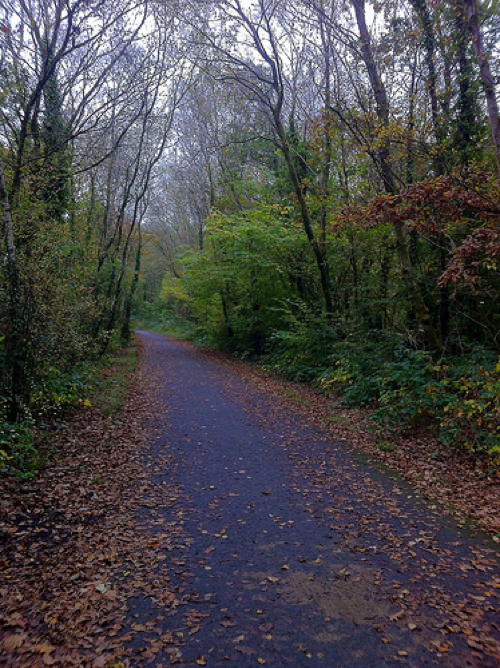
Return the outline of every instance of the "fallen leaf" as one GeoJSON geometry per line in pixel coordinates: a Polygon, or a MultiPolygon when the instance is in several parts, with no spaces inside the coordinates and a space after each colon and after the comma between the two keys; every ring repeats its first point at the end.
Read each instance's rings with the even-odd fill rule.
{"type": "Polygon", "coordinates": [[[4,649],[8,651],[12,651],[20,647],[24,642],[27,637],[27,633],[21,633],[19,634],[13,634],[8,636],[1,641],[0,646],[4,648],[4,649]]]}
{"type": "Polygon", "coordinates": [[[43,654],[53,652],[56,648],[56,647],[48,643],[43,643],[36,645],[36,647],[37,651],[43,654]]]}

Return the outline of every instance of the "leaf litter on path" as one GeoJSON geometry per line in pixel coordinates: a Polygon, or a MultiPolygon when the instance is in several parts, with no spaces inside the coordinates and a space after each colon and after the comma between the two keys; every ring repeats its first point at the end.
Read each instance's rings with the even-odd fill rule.
{"type": "MultiPolygon", "coordinates": [[[[211,594],[200,593],[191,583],[202,566],[209,577],[225,568],[217,561],[218,545],[231,543],[233,528],[222,521],[220,501],[240,496],[207,481],[207,487],[214,495],[206,511],[217,516],[216,532],[207,532],[201,564],[192,557],[198,538],[186,529],[190,512],[188,495],[172,476],[159,482],[162,472],[174,470],[179,463],[172,449],[155,449],[153,435],[162,434],[167,427],[158,417],[165,409],[150,387],[158,378],[144,378],[144,367],[120,414],[111,420],[93,409],[68,418],[68,431],[57,436],[57,451],[49,467],[35,480],[20,486],[3,479],[0,486],[0,526],[2,539],[0,598],[0,658],[5,666],[101,666],[105,668],[152,665],[161,658],[170,664],[212,665],[214,644],[203,633],[214,621],[223,634],[233,634],[225,665],[237,651],[239,665],[280,665],[262,650],[279,641],[279,632],[268,618],[269,590],[306,620],[312,606],[320,623],[311,625],[310,643],[296,643],[295,652],[321,665],[323,653],[309,648],[343,641],[338,637],[337,618],[376,628],[382,645],[391,647],[392,661],[410,661],[409,648],[398,646],[401,629],[406,629],[442,665],[493,665],[498,653],[499,624],[487,622],[498,609],[500,578],[494,559],[479,546],[465,557],[441,550],[432,521],[421,534],[400,535],[394,525],[409,519],[396,482],[393,497],[384,499],[385,516],[377,517],[381,487],[366,474],[359,475],[327,449],[321,456],[303,449],[299,430],[290,422],[285,434],[276,434],[277,446],[289,455],[288,486],[302,498],[307,517],[332,529],[350,560],[331,567],[325,548],[313,558],[299,554],[304,546],[297,542],[297,564],[281,560],[276,573],[249,571],[240,581],[262,605],[253,613],[259,628],[256,634],[249,617],[214,610],[211,594]],[[432,586],[443,574],[459,571],[465,586],[472,577],[474,584],[462,593],[432,586]],[[376,570],[363,561],[378,553],[391,568],[376,570]],[[462,664],[452,657],[464,643],[469,651],[462,664]],[[363,495],[359,508],[353,505],[352,492],[363,495]],[[405,573],[411,573],[411,583],[403,584],[405,573]],[[431,636],[423,630],[432,623],[431,636]],[[184,652],[192,645],[191,658],[184,652]]],[[[262,376],[254,367],[225,358],[224,363],[276,399],[264,416],[248,392],[241,397],[241,388],[229,387],[231,395],[242,401],[255,419],[262,419],[271,433],[275,427],[272,414],[291,409],[297,416],[297,405],[283,400],[279,380],[262,376]]],[[[328,429],[328,419],[323,422],[321,397],[307,406],[302,418],[325,429],[329,439],[348,432],[328,429]]],[[[275,490],[265,486],[254,491],[261,500],[246,504],[248,513],[254,512],[259,504],[273,504],[275,490]]],[[[267,519],[278,533],[289,531],[294,519],[275,517],[271,507],[267,519]]],[[[359,447],[370,435],[349,429],[350,440],[359,447]]],[[[260,546],[263,553],[279,553],[283,540],[260,546]]],[[[190,349],[189,354],[203,362],[207,354],[190,349]]],[[[234,561],[244,557],[244,545],[239,545],[234,561]]],[[[398,462],[410,461],[410,445],[398,462]]],[[[456,475],[466,477],[465,468],[456,475]]]]}

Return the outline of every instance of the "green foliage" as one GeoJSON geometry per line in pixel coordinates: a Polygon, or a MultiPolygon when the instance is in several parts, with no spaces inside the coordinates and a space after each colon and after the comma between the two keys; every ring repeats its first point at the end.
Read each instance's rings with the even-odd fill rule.
{"type": "Polygon", "coordinates": [[[382,361],[387,358],[395,344],[394,338],[387,332],[376,330],[369,330],[360,327],[352,329],[347,336],[338,337],[329,356],[329,365],[317,378],[317,384],[325,394],[341,398],[343,405],[352,406],[365,406],[372,405],[377,398],[380,368],[382,361]]]}
{"type": "Polygon", "coordinates": [[[29,402],[24,405],[23,420],[12,424],[7,419],[9,401],[6,396],[0,405],[0,473],[25,478],[31,477],[36,473],[41,461],[35,442],[40,429],[45,429],[62,415],[64,411],[76,407],[87,408],[90,404],[89,397],[95,387],[95,380],[99,367],[86,362],[69,372],[64,372],[53,366],[49,366],[40,373],[38,381],[34,383],[29,402]]]}
{"type": "Polygon", "coordinates": [[[171,290],[170,294],[180,300],[187,300],[198,323],[198,334],[210,344],[245,355],[262,353],[270,334],[281,326],[283,315],[278,306],[289,292],[291,276],[285,269],[287,257],[291,255],[298,239],[303,243],[293,222],[290,218],[290,209],[276,205],[261,205],[256,210],[230,216],[215,213],[210,218],[206,235],[206,251],[186,251],[183,261],[182,293],[171,290]]]}
{"type": "Polygon", "coordinates": [[[29,410],[34,419],[46,418],[50,415],[56,415],[69,408],[79,405],[85,405],[88,401],[88,397],[93,388],[97,371],[97,366],[87,362],[81,364],[78,369],[74,369],[69,372],[64,372],[59,368],[52,366],[46,369],[40,376],[39,382],[34,385],[29,410]]]}
{"type": "MultiPolygon", "coordinates": [[[[305,242],[294,208],[289,205],[261,205],[243,213],[213,213],[207,225],[205,250],[184,252],[182,277],[165,279],[162,299],[195,320],[198,341],[242,355],[260,355],[267,367],[294,379],[313,383],[343,405],[371,407],[378,430],[402,430],[423,425],[432,429],[442,441],[480,453],[500,453],[498,378],[494,354],[484,343],[491,343],[498,311],[495,301],[470,297],[482,289],[494,296],[499,289],[495,271],[499,239],[484,207],[483,190],[491,202],[498,201],[498,184],[482,171],[470,172],[472,188],[466,189],[449,178],[414,184],[398,197],[379,197],[366,206],[337,211],[325,236],[334,312],[327,315],[321,308],[321,293],[310,248],[305,242]],[[447,325],[446,352],[439,360],[417,346],[415,317],[405,296],[405,286],[396,260],[394,225],[409,220],[411,257],[418,287],[426,296],[430,318],[436,330],[447,325]],[[488,275],[482,270],[478,258],[488,265],[488,275]],[[484,216],[487,226],[481,228],[480,216],[484,216]],[[453,254],[447,250],[447,243],[456,249],[453,254]],[[448,274],[442,273],[447,259],[448,274]],[[439,282],[444,275],[449,283],[439,282]]],[[[312,217],[322,209],[311,189],[307,196],[312,217]]]]}
{"type": "Polygon", "coordinates": [[[167,334],[176,338],[189,340],[193,333],[193,324],[189,319],[189,313],[183,307],[182,301],[178,300],[174,297],[168,297],[164,291],[161,297],[153,303],[144,302],[136,306],[134,316],[133,325],[135,329],[144,329],[155,332],[167,334]]]}
{"type": "Polygon", "coordinates": [[[441,442],[483,454],[487,453],[500,462],[500,362],[493,352],[480,348],[473,348],[461,357],[448,357],[435,362],[427,352],[406,347],[389,336],[377,331],[359,331],[341,339],[331,324],[321,323],[321,315],[296,322],[288,330],[274,334],[272,350],[266,357],[266,367],[280,372],[293,379],[313,382],[323,391],[345,406],[369,406],[373,408],[372,418],[379,429],[400,432],[412,427],[423,426],[432,429],[441,442]]]}
{"type": "Polygon", "coordinates": [[[477,453],[489,453],[497,457],[500,450],[500,366],[494,354],[488,351],[475,348],[462,358],[443,358],[437,363],[423,351],[396,350],[395,359],[384,365],[379,380],[379,407],[374,413],[374,418],[381,426],[399,430],[420,423],[426,424],[437,433],[443,443],[455,445],[477,453]]]}
{"type": "Polygon", "coordinates": [[[337,331],[330,318],[321,312],[310,312],[304,303],[288,300],[281,303],[281,310],[284,316],[284,328],[273,333],[270,340],[270,349],[265,360],[267,368],[277,371],[292,379],[310,382],[318,380],[326,373],[329,366],[331,352],[339,339],[337,331]]]}
{"type": "Polygon", "coordinates": [[[33,476],[37,470],[38,462],[38,452],[34,445],[34,431],[33,426],[27,423],[21,424],[11,424],[6,421],[1,408],[0,411],[0,474],[14,475],[22,479],[27,479],[33,476]]]}

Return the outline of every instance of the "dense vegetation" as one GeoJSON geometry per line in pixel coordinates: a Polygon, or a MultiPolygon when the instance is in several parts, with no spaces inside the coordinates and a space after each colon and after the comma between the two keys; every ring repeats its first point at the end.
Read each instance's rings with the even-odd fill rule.
{"type": "Polygon", "coordinates": [[[142,315],[163,315],[167,332],[179,319],[189,324],[196,340],[245,356],[259,356],[268,367],[316,384],[345,405],[370,405],[377,429],[403,429],[420,425],[434,430],[443,442],[498,457],[500,450],[500,334],[499,227],[500,201],[498,123],[494,81],[484,66],[498,58],[499,17],[496,4],[414,2],[370,5],[355,0],[343,6],[325,2],[259,3],[253,15],[234,2],[218,3],[225,20],[220,34],[209,24],[199,31],[217,55],[191,92],[191,122],[168,182],[184,184],[181,190],[169,190],[177,211],[171,223],[151,221],[151,255],[145,267],[152,267],[162,255],[167,272],[160,292],[144,273],[142,315]]]}
{"type": "Polygon", "coordinates": [[[108,2],[65,2],[36,3],[13,0],[2,4],[0,90],[0,197],[3,215],[0,275],[0,470],[17,469],[28,474],[36,453],[33,447],[33,427],[45,427],[65,408],[87,402],[101,358],[122,340],[128,341],[131,303],[138,279],[142,222],[147,208],[156,167],[167,142],[177,104],[189,82],[189,68],[182,64],[182,49],[170,51],[170,39],[175,40],[177,28],[168,10],[154,15],[146,4],[125,1],[113,9],[108,2]]]}
{"type": "Polygon", "coordinates": [[[500,252],[500,126],[496,79],[500,25],[497,0],[430,3],[422,0],[395,3],[259,0],[250,7],[235,0],[175,2],[122,2],[114,8],[103,0],[42,3],[8,0],[2,5],[0,91],[0,197],[3,215],[0,278],[0,466],[32,454],[30,425],[41,425],[63,407],[85,401],[95,365],[117,340],[129,340],[132,307],[140,323],[162,325],[181,337],[189,330],[199,341],[242,355],[260,357],[271,368],[314,383],[346,404],[371,406],[380,429],[430,426],[448,443],[497,456],[500,451],[500,285],[498,267],[500,252]]]}

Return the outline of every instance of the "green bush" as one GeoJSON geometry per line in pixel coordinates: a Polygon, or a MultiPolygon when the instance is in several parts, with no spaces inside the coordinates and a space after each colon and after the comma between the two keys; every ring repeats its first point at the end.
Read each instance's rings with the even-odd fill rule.
{"type": "Polygon", "coordinates": [[[341,404],[351,406],[366,406],[371,405],[378,399],[380,392],[380,375],[384,364],[391,355],[395,345],[394,339],[386,333],[378,330],[368,330],[360,328],[335,344],[334,351],[330,356],[330,367],[318,378],[318,383],[324,392],[341,396],[341,404]]]}
{"type": "Polygon", "coordinates": [[[38,453],[34,445],[34,432],[33,425],[27,423],[14,425],[9,423],[5,420],[0,418],[0,474],[13,474],[20,478],[25,479],[32,477],[37,469],[38,463],[38,453]]]}
{"type": "Polygon", "coordinates": [[[399,429],[425,422],[430,428],[435,429],[441,442],[461,447],[479,453],[489,453],[497,458],[500,453],[500,366],[494,353],[476,347],[462,357],[442,359],[436,363],[427,353],[420,351],[398,350],[394,360],[385,364],[379,378],[379,407],[374,413],[373,418],[381,426],[391,429],[399,429]]]}
{"type": "Polygon", "coordinates": [[[266,356],[266,368],[280,372],[292,379],[309,382],[316,382],[326,373],[330,363],[331,352],[339,337],[337,329],[326,314],[309,312],[305,304],[298,301],[284,300],[280,308],[274,309],[281,312],[286,329],[276,331],[270,336],[269,345],[270,351],[266,356]]]}
{"type": "Polygon", "coordinates": [[[266,357],[266,368],[278,371],[295,380],[311,382],[345,406],[373,406],[372,421],[381,429],[399,433],[411,427],[423,426],[433,430],[442,443],[459,447],[475,453],[488,454],[500,464],[500,362],[495,353],[480,347],[465,350],[463,356],[443,358],[436,362],[428,352],[411,349],[384,332],[359,329],[346,336],[342,335],[341,323],[334,324],[327,316],[307,313],[304,308],[293,314],[288,310],[288,329],[274,333],[271,342],[271,350],[266,357]]]}

